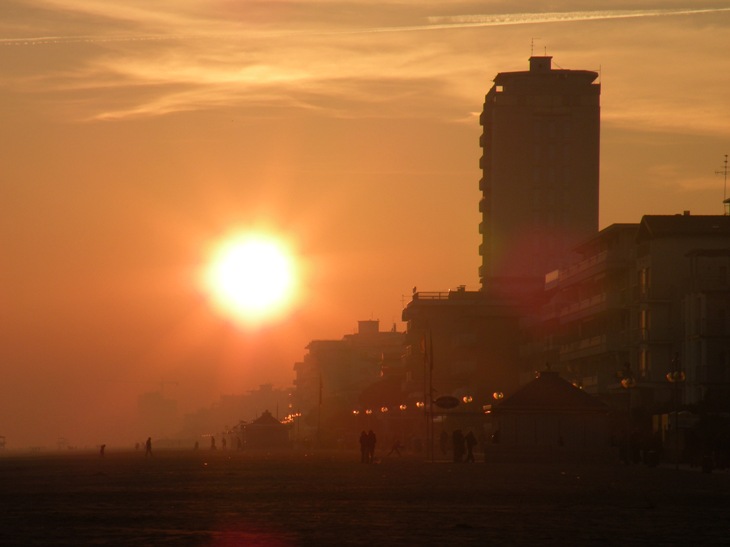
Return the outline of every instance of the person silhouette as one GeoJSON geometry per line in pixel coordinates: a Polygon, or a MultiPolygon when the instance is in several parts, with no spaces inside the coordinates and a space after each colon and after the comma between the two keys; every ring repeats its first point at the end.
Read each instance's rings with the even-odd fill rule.
{"type": "Polygon", "coordinates": [[[376,444],[376,437],[375,433],[370,429],[367,434],[368,461],[368,463],[374,463],[374,456],[376,444]]]}
{"type": "Polygon", "coordinates": [[[145,456],[152,456],[152,444],[151,437],[148,437],[148,438],[145,443],[145,456]]]}
{"type": "Polygon", "coordinates": [[[470,430],[465,437],[466,450],[467,450],[466,462],[473,462],[475,461],[473,452],[474,448],[477,443],[477,439],[471,430],[470,430]]]}
{"type": "Polygon", "coordinates": [[[359,442],[360,446],[361,458],[361,463],[368,463],[369,456],[368,441],[368,437],[367,433],[363,430],[360,435],[359,442]]]}

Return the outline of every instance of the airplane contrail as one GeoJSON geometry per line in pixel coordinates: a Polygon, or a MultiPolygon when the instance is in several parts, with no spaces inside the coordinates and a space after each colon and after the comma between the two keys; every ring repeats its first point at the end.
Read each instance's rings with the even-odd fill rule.
{"type": "Polygon", "coordinates": [[[666,9],[644,10],[616,10],[526,13],[475,15],[439,16],[428,18],[429,25],[393,27],[386,27],[364,30],[359,32],[392,32],[415,31],[481,27],[555,23],[615,19],[656,17],[686,15],[693,15],[722,12],[729,12],[730,8],[705,8],[701,9],[666,9]]]}
{"type": "Polygon", "coordinates": [[[594,20],[653,17],[684,15],[691,15],[730,11],[730,8],[698,8],[696,9],[665,9],[643,10],[611,10],[559,12],[475,15],[465,15],[432,17],[428,20],[436,25],[455,26],[488,26],[567,22],[594,20]]]}
{"type": "MultiPolygon", "coordinates": [[[[260,33],[264,36],[341,35],[427,31],[465,28],[573,22],[618,19],[662,17],[730,12],[729,8],[667,9],[639,10],[614,10],[495,14],[483,14],[428,17],[426,24],[388,27],[379,27],[338,31],[266,32],[260,33]]],[[[0,39],[0,45],[11,46],[33,46],[53,44],[152,41],[159,41],[190,38],[219,38],[227,36],[240,37],[240,33],[193,33],[185,34],[177,34],[121,35],[45,36],[37,37],[0,39]]]]}

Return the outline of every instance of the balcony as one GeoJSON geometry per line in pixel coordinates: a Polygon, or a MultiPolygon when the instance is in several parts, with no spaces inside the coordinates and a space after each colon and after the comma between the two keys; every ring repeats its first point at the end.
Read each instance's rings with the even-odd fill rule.
{"type": "Polygon", "coordinates": [[[560,353],[561,357],[565,356],[570,354],[572,358],[581,357],[601,353],[606,351],[606,347],[607,335],[603,334],[560,345],[560,353]]]}
{"type": "Polygon", "coordinates": [[[609,251],[603,251],[588,258],[570,266],[560,271],[559,276],[559,283],[564,286],[583,279],[586,279],[598,273],[603,272],[611,268],[626,266],[627,261],[609,256],[609,251]]]}
{"type": "Polygon", "coordinates": [[[639,328],[632,331],[632,343],[635,344],[645,345],[650,344],[669,344],[673,342],[669,329],[665,328],[659,328],[656,327],[652,328],[639,328]]]}
{"type": "Polygon", "coordinates": [[[413,294],[413,300],[427,300],[431,301],[436,300],[448,300],[451,291],[447,291],[445,292],[417,292],[413,294]]]}
{"type": "Polygon", "coordinates": [[[566,358],[575,359],[599,354],[607,352],[613,352],[623,350],[627,348],[628,337],[626,332],[610,332],[565,343],[560,345],[560,354],[561,358],[566,358]]]}
{"type": "Polygon", "coordinates": [[[565,322],[578,319],[599,313],[611,309],[626,307],[625,291],[618,292],[603,292],[588,298],[573,302],[563,303],[559,310],[559,315],[562,321],[565,322]]]}
{"type": "Polygon", "coordinates": [[[479,205],[479,212],[482,213],[487,213],[490,211],[491,205],[491,200],[486,196],[480,200],[479,205]]]}

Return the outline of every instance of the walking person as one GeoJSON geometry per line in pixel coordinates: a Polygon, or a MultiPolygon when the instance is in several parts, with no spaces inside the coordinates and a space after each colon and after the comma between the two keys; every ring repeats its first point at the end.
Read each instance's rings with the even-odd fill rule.
{"type": "Polygon", "coordinates": [[[374,463],[374,456],[376,444],[377,439],[375,433],[370,429],[367,434],[368,459],[368,463],[374,463]]]}
{"type": "Polygon", "coordinates": [[[152,456],[152,444],[151,437],[148,437],[148,438],[145,443],[145,457],[152,456]]]}
{"type": "Polygon", "coordinates": [[[467,453],[466,458],[466,462],[474,462],[475,460],[473,452],[474,448],[477,443],[476,437],[471,430],[470,430],[465,437],[465,441],[467,453]]]}
{"type": "Polygon", "coordinates": [[[369,457],[368,441],[368,437],[367,433],[363,430],[360,435],[359,442],[360,446],[361,458],[361,463],[368,463],[369,457]]]}

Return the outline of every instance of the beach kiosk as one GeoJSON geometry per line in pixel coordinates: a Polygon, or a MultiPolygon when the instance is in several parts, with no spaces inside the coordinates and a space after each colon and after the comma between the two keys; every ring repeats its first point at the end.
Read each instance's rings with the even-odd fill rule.
{"type": "Polygon", "coordinates": [[[288,428],[278,420],[266,409],[261,416],[252,422],[244,425],[245,432],[246,446],[249,449],[283,449],[289,447],[288,432],[288,428]]]}
{"type": "Polygon", "coordinates": [[[609,406],[560,377],[557,372],[547,370],[538,373],[536,378],[494,407],[493,414],[495,432],[486,457],[529,460],[552,460],[577,456],[587,459],[605,459],[610,452],[609,406]]]}

